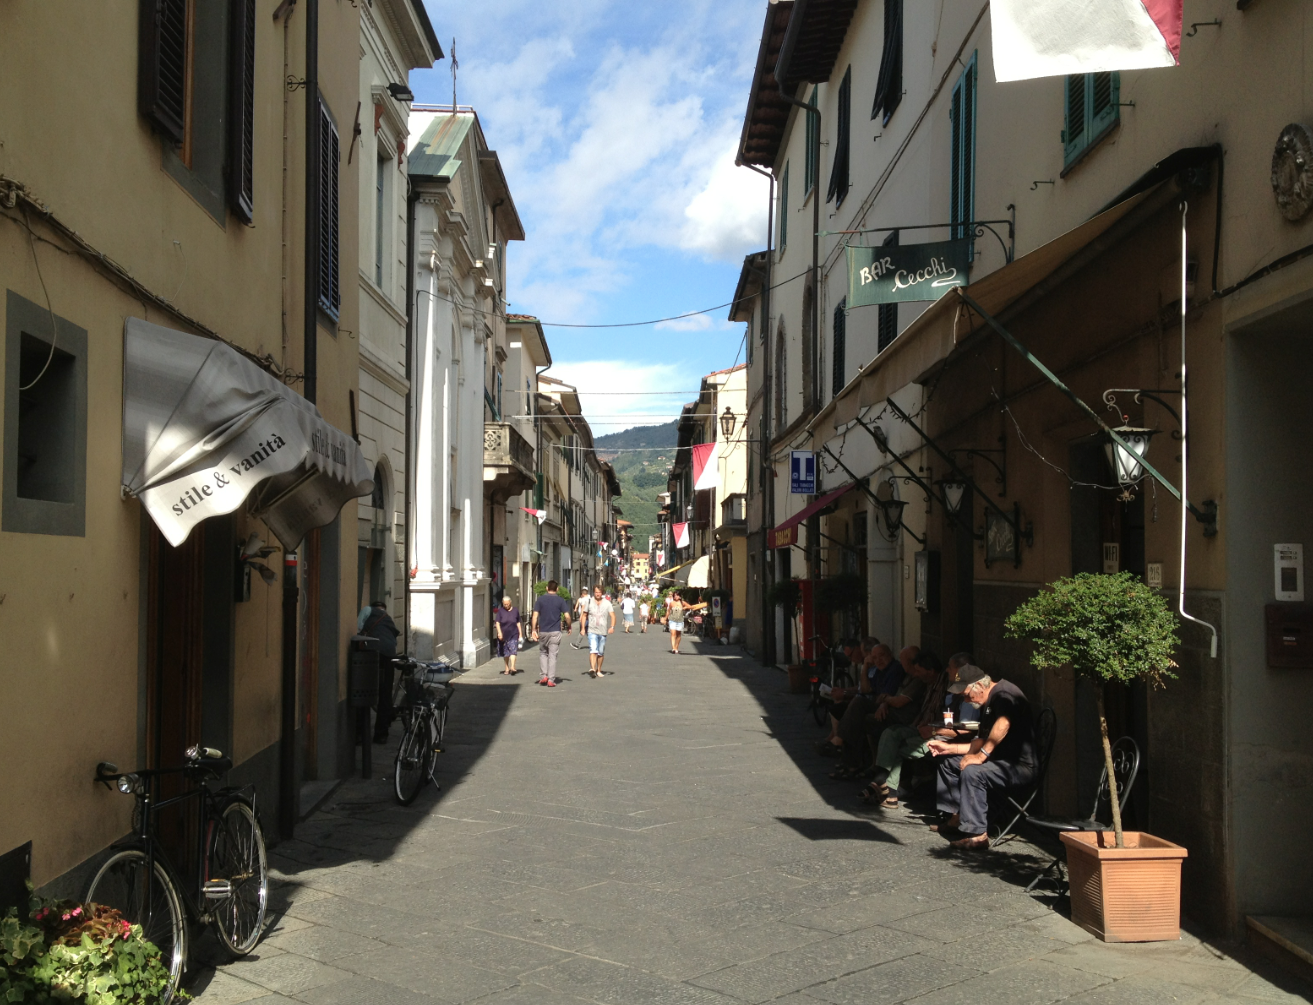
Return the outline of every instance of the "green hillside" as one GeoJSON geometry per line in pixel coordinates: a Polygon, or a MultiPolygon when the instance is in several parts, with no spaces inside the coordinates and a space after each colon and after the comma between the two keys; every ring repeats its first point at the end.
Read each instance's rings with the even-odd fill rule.
{"type": "Polygon", "coordinates": [[[636,427],[594,438],[599,458],[609,461],[615,469],[623,493],[619,501],[625,519],[634,524],[633,536],[635,551],[646,552],[648,536],[657,533],[656,514],[660,507],[655,495],[666,490],[666,474],[673,460],[677,433],[677,420],[665,424],[636,427]]]}

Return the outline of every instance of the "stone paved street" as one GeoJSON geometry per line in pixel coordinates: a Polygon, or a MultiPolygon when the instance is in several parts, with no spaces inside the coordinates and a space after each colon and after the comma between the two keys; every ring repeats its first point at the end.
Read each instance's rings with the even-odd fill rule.
{"type": "Polygon", "coordinates": [[[191,989],[202,1005],[258,1002],[532,1005],[590,1002],[620,1005],[732,1005],[773,1001],[797,1005],[916,1002],[924,1005],[1078,1003],[1303,1002],[1309,988],[1267,965],[1187,935],[1175,944],[1114,946],[1097,942],[1062,916],[1066,904],[1022,893],[1037,851],[1019,842],[993,853],[957,854],[908,812],[864,811],[851,783],[831,782],[810,746],[819,734],[778,670],[762,668],[736,649],[709,645],[677,658],[667,654],[664,634],[612,638],[603,681],[587,678],[585,653],[564,649],[564,684],[553,690],[536,687],[536,652],[512,683],[491,663],[461,678],[451,712],[448,751],[438,763],[444,790],[427,789],[410,809],[394,805],[385,764],[371,781],[349,780],[271,856],[276,883],[269,935],[251,958],[197,974],[191,989]]]}

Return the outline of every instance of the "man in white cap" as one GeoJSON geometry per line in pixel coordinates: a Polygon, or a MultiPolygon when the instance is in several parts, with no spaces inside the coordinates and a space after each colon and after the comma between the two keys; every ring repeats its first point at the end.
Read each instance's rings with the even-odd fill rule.
{"type": "Polygon", "coordinates": [[[958,669],[958,680],[947,689],[980,707],[979,734],[968,743],[931,740],[926,746],[937,759],[937,808],[948,817],[935,828],[942,832],[961,832],[952,844],[963,849],[988,846],[988,790],[1021,786],[1033,781],[1038,769],[1032,711],[1024,693],[1009,681],[992,679],[982,668],[970,664],[958,669]]]}

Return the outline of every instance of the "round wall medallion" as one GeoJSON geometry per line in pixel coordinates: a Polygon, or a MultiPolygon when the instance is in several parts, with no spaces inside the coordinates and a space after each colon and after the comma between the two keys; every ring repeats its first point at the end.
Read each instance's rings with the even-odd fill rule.
{"type": "Polygon", "coordinates": [[[1278,207],[1287,220],[1298,221],[1313,208],[1313,135],[1304,125],[1293,123],[1284,128],[1277,142],[1272,158],[1271,181],[1278,207]]]}

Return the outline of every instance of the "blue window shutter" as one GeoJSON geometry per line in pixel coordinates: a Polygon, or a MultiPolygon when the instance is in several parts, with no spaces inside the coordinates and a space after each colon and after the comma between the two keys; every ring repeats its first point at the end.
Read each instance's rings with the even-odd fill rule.
{"type": "Polygon", "coordinates": [[[1109,71],[1090,74],[1090,121],[1088,132],[1090,142],[1094,142],[1105,133],[1119,118],[1119,73],[1109,71]]]}

